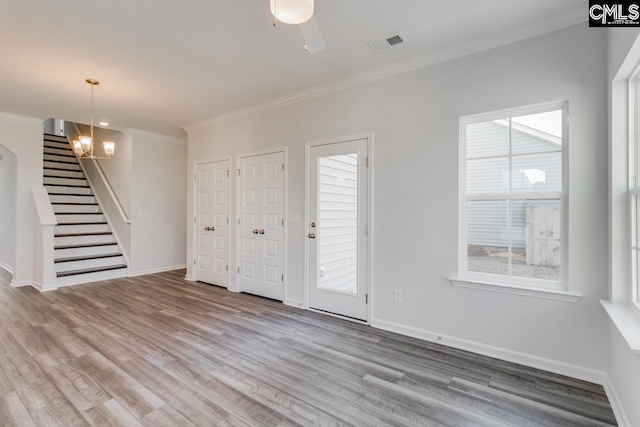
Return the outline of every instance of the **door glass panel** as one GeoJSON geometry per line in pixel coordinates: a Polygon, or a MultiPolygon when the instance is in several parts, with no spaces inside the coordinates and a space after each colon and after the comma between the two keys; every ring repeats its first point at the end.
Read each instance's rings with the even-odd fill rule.
{"type": "Polygon", "coordinates": [[[358,292],[357,260],[358,248],[358,157],[357,153],[318,157],[318,220],[316,228],[318,270],[317,275],[317,288],[332,291],[353,294],[358,292]]]}

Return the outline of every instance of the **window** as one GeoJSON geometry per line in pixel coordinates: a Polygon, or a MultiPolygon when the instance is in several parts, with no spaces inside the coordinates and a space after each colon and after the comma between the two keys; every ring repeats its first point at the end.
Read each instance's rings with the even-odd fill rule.
{"type": "Polygon", "coordinates": [[[629,230],[631,234],[630,238],[632,245],[632,275],[631,298],[634,303],[640,307],[639,301],[640,289],[640,246],[640,163],[639,159],[640,151],[640,111],[639,107],[640,99],[640,82],[637,76],[629,80],[629,97],[632,101],[629,106],[629,149],[628,153],[629,159],[629,206],[630,210],[631,226],[629,230]]]}
{"type": "Polygon", "coordinates": [[[562,288],[564,270],[566,221],[565,217],[566,175],[566,103],[557,103],[470,117],[461,118],[460,255],[459,277],[499,284],[556,289],[562,288]]]}

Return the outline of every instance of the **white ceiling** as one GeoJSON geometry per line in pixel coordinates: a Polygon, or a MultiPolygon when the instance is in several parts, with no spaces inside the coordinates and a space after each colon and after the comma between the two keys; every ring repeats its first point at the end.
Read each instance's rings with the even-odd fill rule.
{"type": "Polygon", "coordinates": [[[267,0],[0,0],[0,111],[40,118],[54,117],[84,123],[88,122],[89,85],[83,82],[88,77],[100,80],[101,85],[96,88],[96,120],[108,120],[114,129],[132,128],[184,138],[183,126],[349,77],[384,66],[417,57],[432,55],[497,34],[527,25],[550,29],[588,13],[585,0],[320,0],[316,0],[315,15],[328,46],[325,51],[312,55],[304,51],[301,33],[297,27],[284,24],[273,27],[267,0]],[[376,54],[365,43],[388,36],[401,30],[408,42],[376,54]]]}

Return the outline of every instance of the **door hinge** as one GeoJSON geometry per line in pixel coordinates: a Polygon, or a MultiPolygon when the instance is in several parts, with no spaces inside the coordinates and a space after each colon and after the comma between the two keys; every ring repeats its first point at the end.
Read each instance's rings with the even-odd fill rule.
{"type": "Polygon", "coordinates": [[[281,275],[281,281],[284,282],[284,275],[281,275]]]}
{"type": "Polygon", "coordinates": [[[237,267],[237,272],[239,275],[240,271],[240,267],[237,267]]]}
{"type": "Polygon", "coordinates": [[[237,222],[237,224],[240,225],[240,220],[238,217],[237,222]]]}
{"type": "Polygon", "coordinates": [[[194,181],[198,180],[197,179],[197,175],[195,173],[194,175],[194,181]]]}
{"type": "Polygon", "coordinates": [[[229,170],[225,170],[226,176],[227,177],[231,176],[230,175],[230,174],[229,170]]]}
{"type": "Polygon", "coordinates": [[[283,228],[285,225],[284,219],[283,218],[281,221],[283,228]]]}
{"type": "Polygon", "coordinates": [[[196,217],[194,217],[194,223],[198,222],[196,221],[196,217]]]}
{"type": "Polygon", "coordinates": [[[369,235],[369,227],[368,225],[369,224],[365,225],[365,234],[368,235],[369,235]]]}
{"type": "Polygon", "coordinates": [[[282,165],[282,171],[286,170],[285,169],[285,165],[283,163],[282,165]]]}
{"type": "Polygon", "coordinates": [[[369,157],[367,156],[365,160],[366,166],[367,167],[369,167],[369,157]]]}
{"type": "Polygon", "coordinates": [[[240,169],[237,169],[237,176],[240,176],[240,169]]]}
{"type": "Polygon", "coordinates": [[[193,265],[196,265],[196,259],[193,259],[193,265]]]}
{"type": "Polygon", "coordinates": [[[365,294],[365,303],[368,304],[368,294],[365,294]]]}
{"type": "Polygon", "coordinates": [[[229,218],[226,219],[226,223],[228,226],[229,222],[229,218]]]}
{"type": "Polygon", "coordinates": [[[229,267],[230,266],[226,265],[226,271],[229,271],[229,267]]]}

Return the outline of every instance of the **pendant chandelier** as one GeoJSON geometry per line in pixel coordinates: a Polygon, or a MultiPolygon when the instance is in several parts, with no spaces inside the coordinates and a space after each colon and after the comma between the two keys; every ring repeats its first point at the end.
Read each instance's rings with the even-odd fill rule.
{"type": "Polygon", "coordinates": [[[279,21],[288,24],[301,24],[309,20],[312,16],[314,12],[314,0],[270,0],[270,7],[272,15],[279,21]]]}
{"type": "Polygon", "coordinates": [[[106,157],[98,157],[94,155],[94,87],[100,84],[99,81],[92,79],[86,79],[86,82],[91,85],[90,119],[90,136],[79,136],[78,139],[73,141],[73,145],[75,153],[80,159],[109,159],[114,154],[115,148],[115,143],[110,141],[104,141],[103,146],[106,157]]]}

